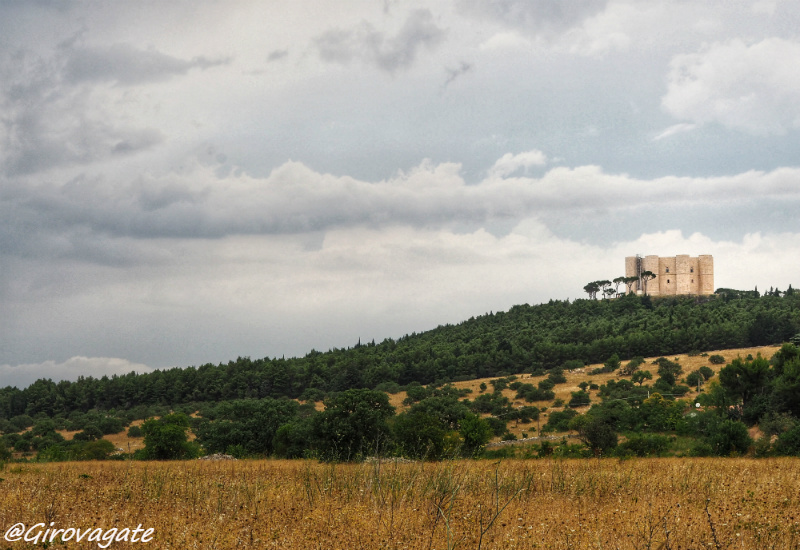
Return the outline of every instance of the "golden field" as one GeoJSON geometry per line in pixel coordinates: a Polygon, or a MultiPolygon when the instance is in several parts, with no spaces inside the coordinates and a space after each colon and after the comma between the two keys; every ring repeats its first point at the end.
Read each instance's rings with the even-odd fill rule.
{"type": "MultiPolygon", "coordinates": [[[[99,462],[34,464],[8,464],[0,474],[0,530],[17,523],[53,522],[57,528],[134,528],[138,525],[156,530],[152,544],[114,543],[110,548],[129,547],[223,549],[243,548],[342,549],[554,548],[663,549],[800,549],[800,460],[796,459],[671,459],[607,460],[449,461],[434,463],[400,463],[326,464],[310,461],[274,461],[99,462]]],[[[54,548],[98,548],[95,542],[53,544],[54,548]]],[[[0,548],[31,548],[23,543],[0,542],[0,548]]]]}

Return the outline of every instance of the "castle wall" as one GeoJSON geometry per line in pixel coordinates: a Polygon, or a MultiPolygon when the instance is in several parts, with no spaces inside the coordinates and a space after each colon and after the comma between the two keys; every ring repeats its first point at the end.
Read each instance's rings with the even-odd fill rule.
{"type": "MultiPolygon", "coordinates": [[[[692,257],[688,255],[679,255],[672,257],[661,257],[652,255],[643,257],[633,256],[625,258],[625,277],[639,276],[640,272],[651,271],[657,277],[647,283],[647,293],[651,296],[701,295],[709,295],[714,293],[714,280],[713,257],[709,255],[701,255],[697,257],[692,257]],[[637,267],[641,261],[641,270],[637,267]]],[[[633,288],[639,294],[644,293],[644,285],[636,283],[633,288]]]]}
{"type": "Polygon", "coordinates": [[[659,295],[666,296],[672,296],[677,294],[676,267],[676,257],[660,257],[658,262],[659,270],[654,272],[658,276],[652,283],[658,283],[659,291],[659,295]]]}

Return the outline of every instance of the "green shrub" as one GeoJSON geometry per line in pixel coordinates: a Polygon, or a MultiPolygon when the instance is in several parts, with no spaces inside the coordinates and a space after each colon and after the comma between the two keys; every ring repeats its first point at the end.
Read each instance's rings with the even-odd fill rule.
{"type": "Polygon", "coordinates": [[[715,431],[706,439],[716,456],[729,456],[735,454],[745,454],[753,442],[744,423],[732,420],[723,420],[715,427],[715,431]]]}
{"type": "Polygon", "coordinates": [[[537,385],[540,390],[551,390],[555,387],[555,383],[551,378],[547,378],[547,379],[540,381],[537,385]]]}
{"type": "Polygon", "coordinates": [[[549,414],[548,422],[542,427],[542,432],[564,432],[569,430],[569,421],[574,417],[578,415],[577,411],[570,409],[566,409],[562,411],[554,411],[549,414]]]}
{"type": "Polygon", "coordinates": [[[548,375],[548,379],[552,381],[555,384],[561,384],[567,381],[562,369],[552,369],[548,375]]]}
{"type": "Polygon", "coordinates": [[[568,404],[570,408],[575,408],[590,405],[591,401],[590,395],[585,391],[581,390],[581,391],[571,393],[571,398],[568,404]]]}
{"type": "Polygon", "coordinates": [[[710,368],[707,366],[703,366],[698,369],[698,372],[702,375],[705,380],[708,380],[714,376],[714,371],[710,368]]]}
{"type": "Polygon", "coordinates": [[[628,440],[620,444],[617,451],[622,455],[630,454],[641,457],[656,456],[661,456],[668,450],[672,439],[667,436],[656,434],[643,434],[630,437],[628,440]]]}
{"type": "Polygon", "coordinates": [[[584,361],[577,359],[573,359],[567,361],[563,363],[562,368],[564,370],[573,370],[581,368],[585,366],[584,361]]]}
{"type": "Polygon", "coordinates": [[[144,435],[142,431],[140,426],[136,425],[133,425],[129,427],[127,434],[128,437],[143,437],[144,435]]]}
{"type": "Polygon", "coordinates": [[[780,435],[774,445],[774,449],[777,454],[785,455],[800,456],[800,424],[798,424],[780,435]]]}
{"type": "Polygon", "coordinates": [[[725,358],[722,355],[716,354],[709,356],[709,362],[713,364],[725,364],[726,362],[725,358]]]}

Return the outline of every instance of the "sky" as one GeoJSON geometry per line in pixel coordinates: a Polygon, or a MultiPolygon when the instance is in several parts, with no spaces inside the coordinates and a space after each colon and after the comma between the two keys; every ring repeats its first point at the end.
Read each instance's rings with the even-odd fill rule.
{"type": "Polygon", "coordinates": [[[29,1],[0,0],[0,385],[26,386],[37,378],[70,379],[224,362],[240,357],[290,357],[420,332],[519,304],[583,298],[586,282],[624,275],[624,257],[634,255],[713,254],[716,287],[745,289],[800,286],[800,4],[791,0],[353,0],[29,1]]]}

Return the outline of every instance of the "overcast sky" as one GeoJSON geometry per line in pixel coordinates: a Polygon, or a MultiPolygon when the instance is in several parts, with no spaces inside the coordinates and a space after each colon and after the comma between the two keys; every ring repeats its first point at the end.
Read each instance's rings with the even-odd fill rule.
{"type": "Polygon", "coordinates": [[[418,332],[517,304],[585,297],[586,282],[623,275],[625,255],[714,254],[717,287],[758,288],[800,286],[800,4],[791,0],[512,0],[72,1],[0,1],[0,385],[26,385],[38,377],[61,379],[260,357],[293,356],[418,332]]]}

